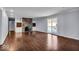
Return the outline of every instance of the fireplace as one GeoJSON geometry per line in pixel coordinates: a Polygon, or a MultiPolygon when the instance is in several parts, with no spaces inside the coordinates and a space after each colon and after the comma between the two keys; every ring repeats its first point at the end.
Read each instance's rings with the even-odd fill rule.
{"type": "Polygon", "coordinates": [[[25,27],[25,32],[30,30],[29,29],[28,27],[25,27]]]}
{"type": "Polygon", "coordinates": [[[30,31],[32,28],[31,24],[32,26],[32,18],[22,18],[22,30],[23,32],[30,31]],[[31,29],[30,30],[30,28],[31,28],[31,29]]]}

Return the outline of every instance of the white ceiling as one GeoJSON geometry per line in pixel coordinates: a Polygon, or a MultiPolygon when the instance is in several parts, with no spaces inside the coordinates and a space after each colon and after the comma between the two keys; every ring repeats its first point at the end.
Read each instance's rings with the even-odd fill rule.
{"type": "Polygon", "coordinates": [[[8,15],[8,17],[20,17],[20,18],[23,17],[31,18],[36,17],[41,17],[50,15],[55,14],[62,11],[63,11],[71,8],[67,7],[5,7],[6,11],[8,15]],[[13,12],[10,12],[10,10],[13,10],[13,12]],[[13,16],[11,16],[11,15],[12,15],[13,16]]]}

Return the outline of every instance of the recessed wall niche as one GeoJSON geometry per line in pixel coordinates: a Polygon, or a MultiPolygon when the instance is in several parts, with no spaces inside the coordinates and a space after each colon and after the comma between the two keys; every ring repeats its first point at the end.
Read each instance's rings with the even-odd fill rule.
{"type": "Polygon", "coordinates": [[[18,22],[17,23],[16,27],[22,27],[22,23],[18,22]]]}

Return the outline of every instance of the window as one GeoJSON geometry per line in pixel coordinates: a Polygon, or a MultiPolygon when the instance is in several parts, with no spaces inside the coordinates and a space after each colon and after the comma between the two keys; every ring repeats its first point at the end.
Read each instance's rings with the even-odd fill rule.
{"type": "Polygon", "coordinates": [[[51,33],[56,33],[57,31],[57,18],[50,18],[52,19],[48,19],[48,32],[51,33]]]}
{"type": "Polygon", "coordinates": [[[48,32],[51,32],[51,19],[48,19],[48,32]]]}
{"type": "Polygon", "coordinates": [[[57,31],[57,18],[53,18],[51,24],[52,22],[52,26],[51,31],[54,33],[58,32],[57,31]]]}

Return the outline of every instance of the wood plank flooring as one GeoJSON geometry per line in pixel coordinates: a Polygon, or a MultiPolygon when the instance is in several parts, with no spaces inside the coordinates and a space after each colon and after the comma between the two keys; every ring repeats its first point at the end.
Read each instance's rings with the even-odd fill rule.
{"type": "Polygon", "coordinates": [[[0,47],[0,51],[79,51],[79,40],[72,39],[59,36],[49,34],[40,32],[25,33],[18,33],[10,32],[3,45],[1,46],[0,47]]]}

